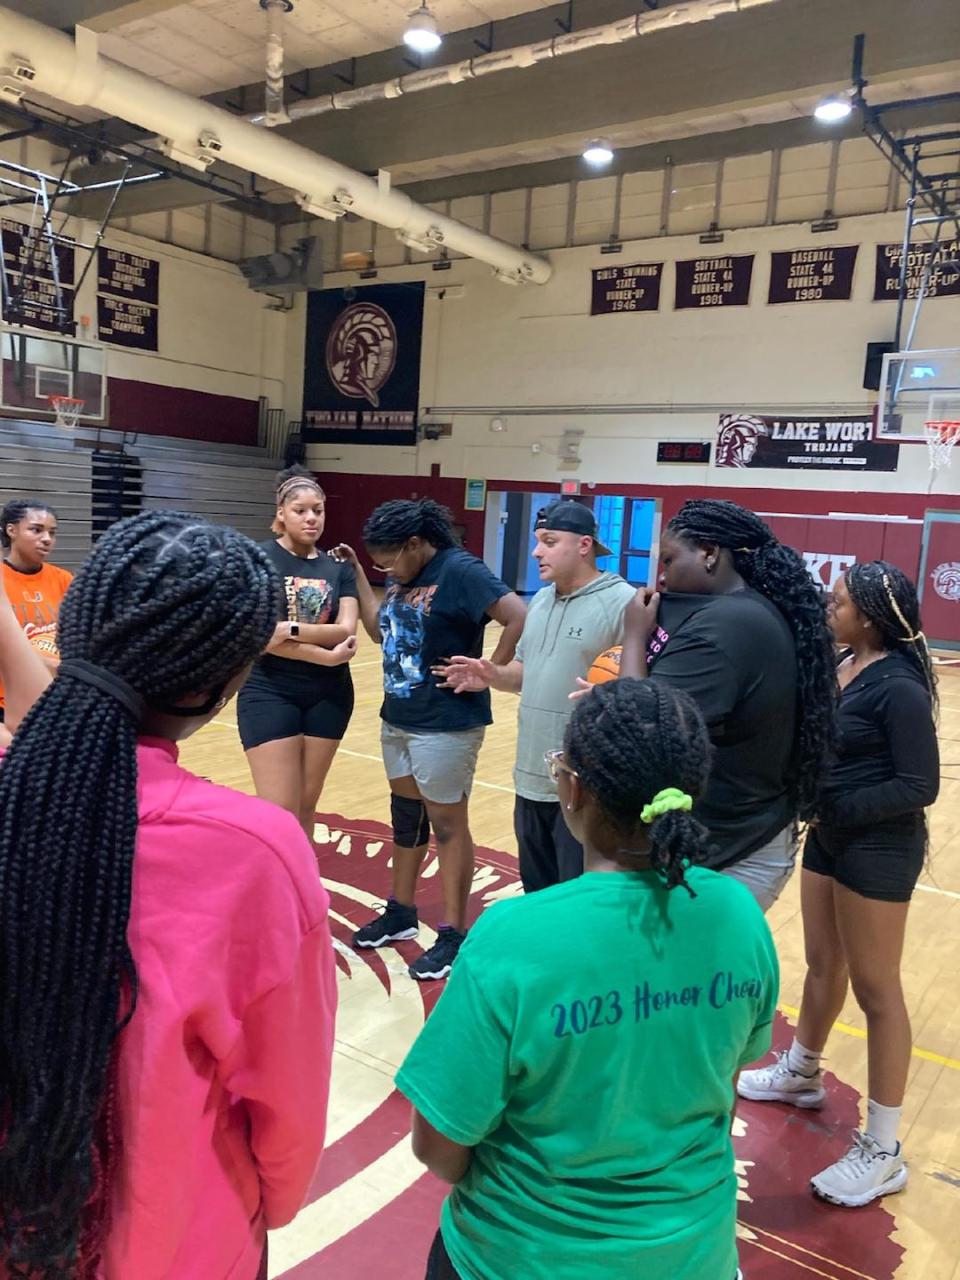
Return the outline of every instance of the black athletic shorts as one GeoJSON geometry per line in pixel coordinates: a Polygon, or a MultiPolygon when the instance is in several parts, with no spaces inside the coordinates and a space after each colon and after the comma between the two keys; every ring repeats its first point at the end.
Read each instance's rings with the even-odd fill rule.
{"type": "Polygon", "coordinates": [[[428,1262],[425,1280],[461,1280],[460,1274],[454,1267],[445,1247],[442,1236],[438,1229],[433,1242],[428,1262]]]}
{"type": "Polygon", "coordinates": [[[249,750],[268,742],[302,735],[339,741],[345,734],[354,706],[354,689],[348,666],[333,669],[337,674],[334,679],[324,679],[315,683],[307,681],[280,681],[258,670],[254,671],[240,692],[237,705],[238,725],[244,750],[249,750]]]}
{"type": "Polygon", "coordinates": [[[926,847],[926,824],[923,813],[907,814],[878,826],[859,828],[842,828],[818,825],[807,832],[802,864],[805,869],[833,878],[845,887],[867,898],[895,902],[908,902],[922,870],[926,847]]]}

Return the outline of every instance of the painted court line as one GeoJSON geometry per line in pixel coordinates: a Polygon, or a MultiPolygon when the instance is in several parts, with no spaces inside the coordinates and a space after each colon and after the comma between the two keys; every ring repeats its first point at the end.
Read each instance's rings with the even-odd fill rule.
{"type": "MultiPolygon", "coordinates": [[[[337,753],[357,758],[368,760],[378,764],[382,764],[382,757],[341,747],[337,753]]],[[[513,788],[474,779],[474,785],[508,794],[513,794],[513,788]]],[[[236,732],[237,728],[236,723],[214,719],[210,723],[219,727],[228,728],[236,732]]]]}
{"type": "Polygon", "coordinates": [[[915,885],[916,890],[948,897],[954,899],[960,900],[960,893],[931,886],[920,884],[915,885]]]}
{"type": "MultiPolygon", "coordinates": [[[[960,1070],[960,1060],[919,1048],[914,1046],[911,1050],[911,1055],[920,1059],[929,1061],[956,1070],[960,1070]]],[[[836,1021],[831,1029],[861,1039],[867,1039],[867,1030],[836,1021]]],[[[799,1016],[800,1009],[780,1002],[777,1007],[779,1011],[790,1017],[795,1018],[799,1016]]]]}
{"type": "MultiPolygon", "coordinates": [[[[755,1235],[764,1237],[799,1253],[840,1270],[846,1272],[860,1280],[874,1280],[874,1278],[861,1271],[804,1247],[798,1243],[787,1239],[747,1221],[745,1216],[741,1214],[741,1220],[746,1228],[755,1235]]],[[[757,1240],[751,1240],[750,1243],[761,1248],[770,1248],[757,1240]]],[[[787,1258],[797,1263],[810,1267],[801,1260],[787,1258]]],[[[777,1256],[783,1257],[787,1256],[777,1253],[777,1256]]],[[[820,1271],[816,1274],[825,1274],[820,1271]]]]}

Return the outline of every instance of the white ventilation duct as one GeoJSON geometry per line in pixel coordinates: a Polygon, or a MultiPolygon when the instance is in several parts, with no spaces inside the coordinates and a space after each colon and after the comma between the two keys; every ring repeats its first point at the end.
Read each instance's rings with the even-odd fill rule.
{"type": "Polygon", "coordinates": [[[0,6],[0,95],[13,100],[29,91],[135,123],[164,139],[168,155],[199,170],[220,159],[297,192],[303,210],[334,221],[349,212],[397,231],[407,242],[435,244],[491,265],[499,277],[511,283],[544,283],[551,277],[550,261],[505,243],[418,204],[407,196],[277,134],[257,127],[208,102],[194,98],[100,55],[95,33],[77,26],[75,41],[63,33],[0,6]]]}
{"type": "MultiPolygon", "coordinates": [[[[690,25],[777,2],[773,0],[691,0],[685,3],[643,10],[629,17],[603,25],[558,35],[532,44],[494,51],[453,64],[423,69],[389,80],[311,99],[302,99],[289,107],[289,118],[293,121],[464,82],[502,71],[524,69],[567,55],[607,45],[621,44],[639,37],[684,25],[690,25]]],[[[254,124],[270,123],[260,112],[247,118],[254,124]]]]}

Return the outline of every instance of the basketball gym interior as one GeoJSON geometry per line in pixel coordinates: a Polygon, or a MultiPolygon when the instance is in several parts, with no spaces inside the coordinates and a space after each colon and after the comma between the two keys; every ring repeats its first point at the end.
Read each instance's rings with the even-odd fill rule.
{"type": "MultiPolygon", "coordinates": [[[[278,469],[304,463],[327,492],[325,544],[361,547],[364,519],[390,498],[433,498],[449,508],[464,546],[528,601],[540,585],[530,554],[537,513],[563,494],[592,508],[610,568],[641,589],[656,585],[660,531],[689,497],[727,498],[757,511],[827,593],[855,562],[890,560],[918,582],[923,621],[940,673],[942,776],[927,864],[911,906],[903,975],[915,1040],[903,1120],[912,1161],[910,1190],[850,1215],[809,1197],[805,1177],[855,1122],[866,1071],[864,1017],[851,998],[826,1046],[836,1093],[829,1113],[765,1116],[745,1107],[736,1127],[741,1267],[750,1280],[960,1280],[960,460],[960,94],[960,13],[954,0],[428,0],[137,0],[8,0],[0,10],[0,211],[2,238],[0,495],[45,497],[60,513],[56,562],[74,570],[113,521],[152,507],[185,509],[267,539],[278,469]]],[[[409,980],[401,953],[361,957],[348,946],[351,931],[387,893],[390,810],[379,752],[380,653],[363,635],[353,664],[357,709],[324,791],[314,833],[338,951],[340,1008],[327,1150],[308,1203],[294,1223],[270,1236],[270,1276],[299,1280],[374,1275],[419,1280],[444,1190],[409,1151],[409,1110],[392,1077],[439,993],[409,980]]],[[[470,808],[477,853],[472,910],[520,892],[511,814],[516,700],[497,693],[470,808]]],[[[783,969],[775,1046],[789,1044],[805,973],[797,875],[769,916],[783,969]]],[[[189,769],[249,792],[252,788],[231,704],[183,750],[189,769]]],[[[438,901],[435,857],[426,865],[424,917],[438,901]]]]}

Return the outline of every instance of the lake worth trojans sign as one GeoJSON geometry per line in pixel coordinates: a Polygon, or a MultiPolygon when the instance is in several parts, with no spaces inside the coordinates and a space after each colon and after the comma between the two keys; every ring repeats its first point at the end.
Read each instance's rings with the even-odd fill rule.
{"type": "Polygon", "coordinates": [[[424,293],[423,282],[313,291],[308,295],[303,414],[303,436],[307,442],[393,444],[410,444],[416,441],[424,293]]]}
{"type": "Polygon", "coordinates": [[[720,415],[715,456],[716,467],[725,468],[770,468],[794,470],[830,470],[897,471],[899,446],[874,442],[871,417],[852,418],[788,417],[733,413],[720,415]]]}

